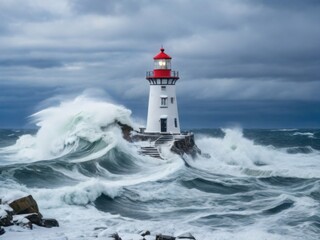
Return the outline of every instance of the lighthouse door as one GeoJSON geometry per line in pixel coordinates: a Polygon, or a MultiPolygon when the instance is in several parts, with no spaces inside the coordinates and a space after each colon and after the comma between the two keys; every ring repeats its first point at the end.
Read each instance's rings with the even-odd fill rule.
{"type": "Polygon", "coordinates": [[[160,119],[161,121],[161,132],[167,132],[167,119],[160,119]]]}

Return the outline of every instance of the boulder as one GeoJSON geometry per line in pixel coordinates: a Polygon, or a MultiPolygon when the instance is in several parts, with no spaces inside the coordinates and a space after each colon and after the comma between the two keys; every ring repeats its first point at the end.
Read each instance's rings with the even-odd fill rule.
{"type": "Polygon", "coordinates": [[[146,236],[151,234],[150,231],[146,230],[148,231],[143,231],[141,234],[141,236],[145,237],[146,236]]]}
{"type": "Polygon", "coordinates": [[[172,236],[165,235],[159,234],[160,235],[156,235],[156,240],[175,240],[176,238],[172,236]]]}
{"type": "Polygon", "coordinates": [[[43,220],[42,218],[42,215],[39,213],[31,213],[33,214],[26,215],[25,218],[27,218],[30,222],[39,226],[43,226],[41,225],[43,220]]]}
{"type": "Polygon", "coordinates": [[[190,233],[185,233],[183,234],[182,234],[176,237],[178,238],[175,239],[183,239],[196,240],[194,236],[190,233]]]}
{"type": "Polygon", "coordinates": [[[10,203],[9,206],[14,210],[15,214],[22,214],[35,213],[39,213],[39,209],[37,203],[30,194],[29,196],[18,199],[10,203]]]}
{"type": "Polygon", "coordinates": [[[191,156],[193,158],[195,158],[198,154],[201,155],[201,151],[197,146],[195,143],[193,134],[189,135],[188,135],[183,138],[175,140],[174,143],[171,148],[171,151],[182,156],[184,155],[182,154],[187,154],[191,156]]]}
{"type": "Polygon", "coordinates": [[[0,216],[0,226],[8,226],[13,225],[12,222],[12,214],[8,214],[5,216],[0,216]]]}
{"type": "Polygon", "coordinates": [[[12,209],[7,205],[0,205],[0,226],[8,226],[12,225],[13,214],[14,214],[12,209]]]}
{"type": "Polygon", "coordinates": [[[34,224],[40,226],[49,228],[54,227],[59,227],[59,222],[55,219],[44,219],[42,215],[39,210],[37,203],[30,194],[29,196],[18,199],[12,202],[8,205],[0,205],[0,226],[8,226],[14,224],[26,228],[32,229],[34,224]]]}

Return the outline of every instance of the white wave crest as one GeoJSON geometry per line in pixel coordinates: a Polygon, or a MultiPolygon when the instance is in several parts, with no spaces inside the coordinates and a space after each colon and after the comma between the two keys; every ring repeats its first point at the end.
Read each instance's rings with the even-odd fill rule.
{"type": "MultiPolygon", "coordinates": [[[[2,152],[12,156],[12,161],[24,161],[29,162],[56,158],[72,152],[76,151],[79,146],[81,140],[91,143],[102,139],[108,145],[114,145],[118,138],[121,138],[121,134],[112,130],[114,122],[120,122],[133,127],[133,123],[130,118],[131,111],[122,106],[83,96],[81,96],[69,101],[63,101],[57,106],[47,108],[32,115],[32,117],[39,129],[35,135],[24,135],[20,137],[14,145],[1,150],[2,152]]],[[[105,154],[104,150],[101,154],[105,154]]]]}
{"type": "Polygon", "coordinates": [[[313,138],[314,137],[314,133],[308,132],[296,132],[292,134],[294,135],[292,136],[306,136],[310,138],[313,138]]]}
{"type": "Polygon", "coordinates": [[[285,149],[278,149],[272,146],[264,146],[255,144],[252,140],[246,139],[243,135],[241,129],[223,129],[226,135],[222,138],[216,138],[202,135],[197,137],[196,142],[199,148],[208,153],[213,157],[210,159],[202,159],[198,161],[192,161],[190,162],[194,167],[208,170],[220,174],[240,175],[265,176],[277,176],[300,177],[311,178],[320,176],[320,171],[319,152],[315,151],[308,154],[288,154],[285,149]]]}

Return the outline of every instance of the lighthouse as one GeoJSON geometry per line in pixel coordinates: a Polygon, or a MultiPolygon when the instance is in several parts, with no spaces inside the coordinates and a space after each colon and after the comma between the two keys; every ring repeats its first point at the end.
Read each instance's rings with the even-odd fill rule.
{"type": "Polygon", "coordinates": [[[179,77],[179,72],[171,70],[171,57],[165,53],[165,49],[161,48],[159,53],[154,57],[154,71],[147,71],[146,78],[150,85],[148,109],[147,124],[145,131],[146,133],[175,134],[180,134],[180,125],[179,120],[175,85],[179,77]]]}
{"type": "Polygon", "coordinates": [[[183,157],[186,154],[194,158],[199,154],[201,154],[201,150],[196,145],[194,139],[194,134],[191,132],[181,132],[180,127],[178,111],[175,85],[179,78],[179,72],[171,70],[171,57],[165,53],[165,49],[161,48],[159,53],[154,58],[154,67],[153,71],[147,71],[146,78],[150,85],[149,96],[148,109],[147,124],[146,128],[142,127],[141,126],[140,131],[134,131],[131,133],[122,126],[123,131],[130,141],[134,142],[137,141],[140,148],[139,153],[153,158],[166,159],[166,154],[168,152],[163,150],[169,148],[172,152],[178,154],[183,157]],[[146,141],[146,144],[140,145],[142,141],[146,141]]]}

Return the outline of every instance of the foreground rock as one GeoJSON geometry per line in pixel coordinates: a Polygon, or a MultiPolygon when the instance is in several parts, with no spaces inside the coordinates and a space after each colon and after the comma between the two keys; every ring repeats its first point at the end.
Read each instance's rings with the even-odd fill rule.
{"type": "Polygon", "coordinates": [[[190,233],[185,233],[183,234],[178,236],[176,239],[183,239],[196,240],[194,236],[190,233]]]}
{"type": "Polygon", "coordinates": [[[43,218],[42,214],[39,212],[39,208],[37,203],[31,195],[15,200],[9,203],[2,203],[1,198],[0,201],[0,235],[5,233],[5,231],[1,226],[5,227],[13,225],[19,226],[23,228],[33,229],[33,224],[44,227],[49,228],[53,227],[57,227],[60,225],[56,219],[51,219],[43,218]]]}
{"type": "Polygon", "coordinates": [[[11,208],[7,205],[0,205],[0,226],[8,226],[12,225],[12,222],[14,213],[12,209],[13,208],[11,208]]]}
{"type": "Polygon", "coordinates": [[[185,233],[176,237],[165,235],[161,235],[163,234],[156,235],[156,239],[154,240],[176,240],[181,239],[192,240],[196,240],[194,236],[190,233],[185,233]]]}
{"type": "Polygon", "coordinates": [[[39,209],[37,203],[31,195],[15,200],[8,205],[14,210],[15,214],[21,214],[34,213],[38,213],[39,215],[39,209]]]}
{"type": "Polygon", "coordinates": [[[170,236],[159,234],[161,235],[157,235],[156,238],[156,240],[175,240],[176,238],[172,236],[170,236]]]}
{"type": "Polygon", "coordinates": [[[160,234],[154,235],[152,235],[150,231],[143,231],[138,234],[130,234],[126,233],[126,237],[122,236],[122,237],[117,233],[110,234],[109,230],[105,230],[107,231],[99,235],[99,237],[108,237],[105,239],[112,240],[159,240],[196,240],[196,238],[190,233],[185,233],[178,236],[177,237],[173,236],[160,234]]]}

